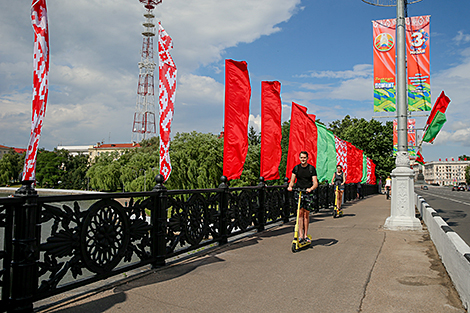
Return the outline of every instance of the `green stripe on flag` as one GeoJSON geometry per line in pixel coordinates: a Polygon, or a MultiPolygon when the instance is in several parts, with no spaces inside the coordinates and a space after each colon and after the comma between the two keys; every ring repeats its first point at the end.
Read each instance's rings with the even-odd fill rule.
{"type": "Polygon", "coordinates": [[[363,184],[367,183],[367,158],[365,154],[363,152],[363,173],[361,181],[362,185],[363,184]]]}
{"type": "Polygon", "coordinates": [[[316,162],[317,177],[320,182],[327,180],[330,182],[336,169],[336,150],[334,136],[332,132],[326,129],[324,125],[316,123],[317,127],[317,164],[316,162]]]}
{"type": "Polygon", "coordinates": [[[443,126],[446,121],[446,115],[438,110],[435,116],[430,124],[427,129],[426,132],[423,137],[423,141],[428,142],[429,142],[433,141],[443,126]]]}

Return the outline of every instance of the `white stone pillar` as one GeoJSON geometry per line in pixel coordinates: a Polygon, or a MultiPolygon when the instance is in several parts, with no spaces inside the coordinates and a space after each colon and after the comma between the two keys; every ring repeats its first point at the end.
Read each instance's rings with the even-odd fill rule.
{"type": "Polygon", "coordinates": [[[391,173],[392,182],[391,209],[391,216],[386,219],[384,227],[385,229],[396,230],[420,230],[422,229],[420,220],[415,215],[415,205],[413,196],[414,194],[414,173],[409,166],[409,158],[408,153],[402,153],[398,152],[396,162],[397,167],[391,173]],[[405,167],[407,163],[409,167],[405,167]]]}

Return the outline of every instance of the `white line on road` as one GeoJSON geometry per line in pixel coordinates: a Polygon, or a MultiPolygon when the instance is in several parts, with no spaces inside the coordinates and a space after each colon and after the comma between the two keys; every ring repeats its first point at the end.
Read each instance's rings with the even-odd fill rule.
{"type": "Polygon", "coordinates": [[[443,199],[452,201],[462,204],[470,206],[470,203],[464,202],[465,201],[456,200],[451,198],[445,197],[438,195],[428,192],[420,191],[421,192],[426,193],[430,195],[438,197],[443,199]]]}

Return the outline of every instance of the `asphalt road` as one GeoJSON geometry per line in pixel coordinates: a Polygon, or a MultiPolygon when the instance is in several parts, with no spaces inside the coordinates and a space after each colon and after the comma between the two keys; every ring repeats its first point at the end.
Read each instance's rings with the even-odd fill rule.
{"type": "Polygon", "coordinates": [[[439,214],[454,231],[470,246],[470,191],[454,191],[449,187],[445,187],[429,186],[429,190],[422,190],[418,187],[415,188],[415,192],[423,197],[430,206],[439,213],[439,214]]]}

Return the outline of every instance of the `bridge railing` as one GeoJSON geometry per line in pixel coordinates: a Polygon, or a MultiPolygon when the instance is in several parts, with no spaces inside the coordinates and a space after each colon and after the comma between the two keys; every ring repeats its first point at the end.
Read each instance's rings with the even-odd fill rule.
{"type": "MultiPolygon", "coordinates": [[[[157,184],[153,190],[148,192],[90,194],[51,196],[38,196],[34,190],[19,192],[13,198],[0,198],[0,243],[4,245],[0,253],[0,312],[32,312],[34,302],[151,264],[155,267],[164,266],[167,259],[213,244],[226,244],[229,238],[248,231],[260,231],[270,224],[278,222],[287,222],[297,213],[292,192],[287,192],[286,185],[268,186],[261,180],[259,186],[230,188],[224,179],[217,189],[168,190],[164,187],[162,178],[157,175],[157,184]]],[[[334,192],[331,186],[323,185],[316,189],[316,207],[321,210],[329,210],[334,204],[334,192]]],[[[356,184],[346,185],[346,200],[355,200],[356,184]]],[[[378,187],[363,185],[364,195],[376,193],[378,187]]]]}

